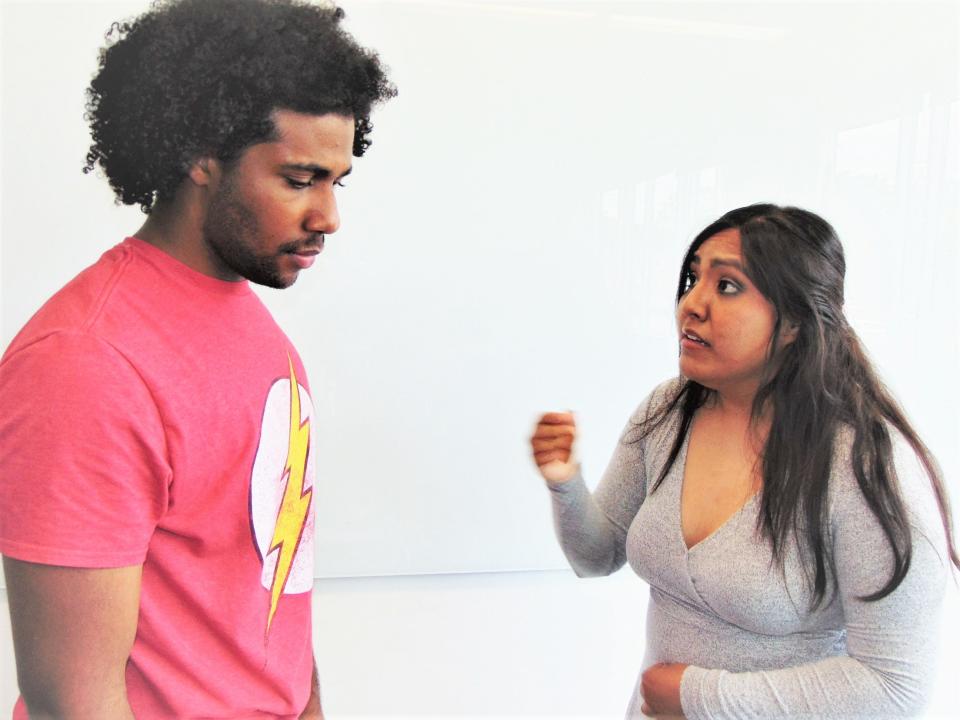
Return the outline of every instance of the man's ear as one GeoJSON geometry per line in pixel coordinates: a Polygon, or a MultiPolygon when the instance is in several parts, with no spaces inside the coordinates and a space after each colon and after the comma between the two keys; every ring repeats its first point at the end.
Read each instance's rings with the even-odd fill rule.
{"type": "Polygon", "coordinates": [[[208,156],[203,156],[195,159],[190,165],[188,171],[188,177],[195,185],[203,187],[214,185],[219,181],[221,170],[219,163],[216,159],[208,156]]]}

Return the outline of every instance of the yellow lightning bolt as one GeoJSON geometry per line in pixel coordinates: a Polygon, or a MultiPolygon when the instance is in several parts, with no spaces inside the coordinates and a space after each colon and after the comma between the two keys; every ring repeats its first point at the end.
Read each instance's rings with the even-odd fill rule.
{"type": "Polygon", "coordinates": [[[279,548],[271,591],[271,600],[266,632],[268,633],[282,593],[285,586],[302,533],[312,498],[312,488],[304,492],[304,480],[310,440],[310,431],[309,419],[301,423],[301,410],[299,388],[292,361],[288,356],[290,375],[290,428],[288,452],[284,473],[288,478],[277,518],[269,552],[279,548]]]}

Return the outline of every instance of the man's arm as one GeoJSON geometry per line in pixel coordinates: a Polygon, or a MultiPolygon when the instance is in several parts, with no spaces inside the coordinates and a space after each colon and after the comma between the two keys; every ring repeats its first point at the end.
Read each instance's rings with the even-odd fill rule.
{"type": "Polygon", "coordinates": [[[320,697],[320,691],[318,673],[315,658],[314,661],[311,682],[311,694],[306,706],[300,715],[298,720],[324,720],[320,697]]]}
{"type": "Polygon", "coordinates": [[[3,564],[7,585],[19,688],[32,720],[51,718],[67,720],[109,720],[133,718],[126,696],[125,669],[137,628],[141,575],[141,565],[108,569],[84,569],[36,564],[3,557],[3,564]]]}

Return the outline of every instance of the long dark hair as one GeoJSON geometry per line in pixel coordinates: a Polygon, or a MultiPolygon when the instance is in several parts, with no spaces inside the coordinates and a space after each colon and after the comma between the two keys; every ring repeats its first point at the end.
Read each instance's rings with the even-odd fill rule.
{"type": "MultiPolygon", "coordinates": [[[[960,569],[960,559],[955,546],[948,501],[937,463],[879,378],[843,312],[845,263],[842,246],[831,224],[810,211],[759,203],[730,211],[701,231],[687,248],[676,292],[678,304],[686,290],[691,259],[701,245],[720,231],[738,229],[745,272],[777,311],[766,371],[751,408],[754,422],[767,410],[772,422],[763,448],[760,531],[771,542],[774,560],[782,567],[791,536],[807,551],[804,555],[812,582],[812,604],[816,607],[825,599],[830,559],[825,535],[828,487],[836,435],[844,425],[852,429],[852,468],[865,500],[888,538],[893,558],[892,575],[879,590],[860,599],[875,602],[897,589],[909,570],[912,552],[908,515],[897,488],[889,426],[901,433],[922,462],[938,502],[952,564],[960,569]],[[785,323],[798,328],[794,342],[782,347],[778,341],[785,323]]],[[[666,463],[653,486],[655,491],[677,459],[696,410],[712,397],[713,391],[687,378],[673,397],[638,427],[642,438],[679,408],[680,426],[666,463]]]]}

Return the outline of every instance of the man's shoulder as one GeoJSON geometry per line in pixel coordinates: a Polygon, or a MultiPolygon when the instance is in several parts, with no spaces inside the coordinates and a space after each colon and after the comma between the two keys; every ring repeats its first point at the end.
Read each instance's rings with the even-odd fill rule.
{"type": "Polygon", "coordinates": [[[117,245],[106,252],[94,263],[80,272],[47,300],[16,335],[4,354],[5,358],[52,335],[62,332],[72,333],[89,331],[96,319],[97,313],[102,310],[124,269],[130,262],[130,255],[123,245],[117,245]]]}

